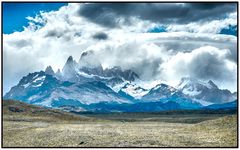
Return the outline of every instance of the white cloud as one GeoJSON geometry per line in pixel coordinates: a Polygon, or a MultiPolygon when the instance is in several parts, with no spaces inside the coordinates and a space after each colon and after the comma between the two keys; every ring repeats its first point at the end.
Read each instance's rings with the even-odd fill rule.
{"type": "Polygon", "coordinates": [[[221,88],[227,88],[231,90],[236,90],[237,76],[236,77],[237,71],[237,65],[231,61],[227,59],[228,56],[230,52],[230,50],[226,49],[219,49],[215,47],[209,46],[204,46],[206,47],[201,47],[197,49],[195,49],[190,52],[179,52],[168,61],[162,65],[163,70],[163,74],[167,79],[168,80],[172,81],[179,80],[181,76],[182,77],[184,76],[188,76],[203,80],[212,80],[216,82],[221,88]]]}
{"type": "Polygon", "coordinates": [[[59,68],[63,67],[69,55],[72,55],[77,61],[83,51],[90,50],[94,50],[104,68],[118,65],[125,69],[132,69],[138,73],[144,80],[168,80],[168,82],[177,82],[181,76],[189,75],[192,71],[186,68],[192,65],[188,61],[190,57],[192,62],[196,62],[202,53],[212,56],[208,59],[218,59],[217,63],[223,64],[222,70],[226,72],[220,79],[215,79],[222,87],[227,88],[236,89],[236,66],[237,38],[233,36],[213,34],[179,32],[163,33],[143,33],[156,24],[147,21],[143,21],[133,17],[135,23],[131,25],[123,25],[119,28],[108,28],[95,24],[76,14],[77,10],[82,6],[79,4],[69,4],[68,6],[64,6],[58,11],[47,12],[42,12],[34,18],[28,17],[30,22],[28,27],[25,27],[24,31],[10,34],[3,34],[3,41],[4,63],[4,92],[17,83],[23,75],[39,70],[43,70],[50,64],[55,71],[59,68]],[[105,33],[108,37],[106,40],[96,40],[92,36],[99,32],[105,33]],[[229,76],[234,79],[230,81],[229,76]],[[208,48],[206,51],[203,47],[208,48]],[[183,66],[179,66],[182,62],[183,66]],[[173,69],[166,69],[168,67],[173,69]]]}
{"type": "Polygon", "coordinates": [[[193,22],[186,24],[179,25],[177,24],[172,24],[167,27],[166,30],[171,32],[184,31],[196,33],[220,33],[222,29],[227,28],[230,26],[236,26],[237,24],[237,12],[233,12],[235,13],[231,13],[224,19],[214,20],[207,22],[193,22]]]}

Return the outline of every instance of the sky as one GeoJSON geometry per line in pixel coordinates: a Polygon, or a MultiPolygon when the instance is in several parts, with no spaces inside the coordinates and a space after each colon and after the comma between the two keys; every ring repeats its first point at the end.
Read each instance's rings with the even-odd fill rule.
{"type": "Polygon", "coordinates": [[[61,7],[65,5],[67,5],[67,3],[3,3],[3,33],[8,34],[12,33],[16,31],[23,31],[23,26],[27,26],[28,24],[28,19],[27,21],[26,17],[30,16],[34,17],[35,15],[40,13],[40,11],[44,11],[47,12],[57,10],[61,7]]]}
{"type": "Polygon", "coordinates": [[[114,66],[119,66],[125,69],[131,69],[139,75],[141,79],[147,82],[155,80],[160,80],[168,82],[171,86],[176,86],[180,79],[185,76],[196,78],[203,81],[213,80],[220,88],[236,91],[237,85],[237,3],[67,3],[34,3],[30,4],[22,3],[3,3],[3,81],[4,93],[10,90],[10,88],[18,83],[21,78],[31,72],[43,70],[49,65],[53,66],[54,71],[61,70],[67,59],[71,55],[78,62],[82,52],[91,50],[98,60],[102,64],[103,68],[110,68],[114,66]]]}

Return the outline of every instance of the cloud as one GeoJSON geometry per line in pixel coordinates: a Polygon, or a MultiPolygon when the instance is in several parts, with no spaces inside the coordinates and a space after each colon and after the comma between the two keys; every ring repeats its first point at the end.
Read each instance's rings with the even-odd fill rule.
{"type": "Polygon", "coordinates": [[[227,28],[230,26],[236,26],[237,24],[237,12],[235,12],[227,14],[225,18],[215,20],[211,20],[206,22],[192,22],[185,24],[175,24],[167,25],[169,26],[165,29],[168,31],[176,32],[181,31],[185,31],[195,33],[220,33],[222,29],[227,28]]]}
{"type": "MultiPolygon", "coordinates": [[[[104,4],[93,4],[71,4],[61,7],[58,11],[42,12],[35,18],[29,18],[29,26],[25,27],[23,31],[3,35],[3,45],[4,61],[3,65],[4,79],[4,92],[17,83],[23,76],[35,71],[44,70],[50,64],[55,71],[59,68],[61,69],[69,56],[73,56],[75,60],[79,59],[83,51],[92,50],[98,57],[104,68],[116,66],[120,66],[124,69],[133,69],[144,81],[157,80],[163,80],[176,84],[182,76],[190,75],[205,80],[209,78],[214,78],[213,81],[217,82],[220,87],[236,90],[236,86],[237,42],[237,37],[229,35],[225,35],[215,34],[209,30],[205,30],[205,32],[189,33],[186,28],[181,29],[175,31],[158,33],[144,33],[158,24],[152,23],[156,15],[150,18],[143,19],[148,15],[154,12],[166,11],[159,14],[159,17],[168,17],[172,19],[175,14],[166,14],[167,8],[176,9],[179,13],[186,9],[186,10],[194,12],[191,8],[194,7],[183,4],[167,4],[160,6],[161,3],[155,4],[134,4],[134,3],[122,5],[104,4]],[[106,17],[104,13],[111,11],[110,16],[121,16],[113,19],[113,26],[109,28],[104,25],[104,21],[106,17]],[[138,9],[145,10],[137,16],[138,9]],[[208,65],[201,65],[203,63],[208,61],[208,65]],[[96,21],[98,13],[101,16],[96,21]],[[191,57],[191,63],[186,61],[191,57]],[[89,17],[85,17],[92,12],[89,17]],[[216,67],[216,72],[212,71],[216,67]],[[103,22],[98,23],[102,19],[103,22]],[[127,20],[127,15],[130,15],[127,20]]],[[[211,10],[217,10],[221,8],[222,11],[218,17],[222,14],[232,12],[233,11],[227,8],[233,5],[209,6],[209,8],[193,8],[204,13],[209,13],[214,17],[211,10]]],[[[184,23],[181,18],[180,15],[176,15],[175,22],[184,23]]],[[[210,18],[206,16],[199,20],[207,20],[210,18]]],[[[201,25],[196,24],[197,29],[201,25]]],[[[207,21],[203,24],[207,26],[207,21]]],[[[210,28],[215,28],[213,24],[210,28]]],[[[171,23],[168,19],[166,22],[171,23]]]]}
{"type": "Polygon", "coordinates": [[[131,18],[133,17],[138,18],[141,20],[147,20],[155,23],[166,24],[185,24],[193,22],[206,22],[215,19],[219,20],[225,18],[227,13],[235,12],[237,9],[237,4],[235,3],[184,3],[125,3],[121,3],[117,4],[111,3],[105,3],[104,5],[100,3],[91,3],[89,4],[85,4],[80,6],[78,13],[79,15],[84,17],[93,22],[109,28],[118,27],[124,24],[128,24],[128,25],[132,23],[131,18]]]}
{"type": "Polygon", "coordinates": [[[49,30],[45,36],[46,37],[57,37],[58,38],[62,36],[64,34],[61,32],[56,31],[58,30],[50,30],[50,32],[49,30]]]}
{"type": "Polygon", "coordinates": [[[157,74],[159,65],[163,62],[162,56],[164,56],[159,54],[163,51],[161,51],[161,48],[156,45],[152,43],[147,43],[147,42],[143,44],[142,41],[138,40],[130,40],[127,42],[119,43],[115,42],[115,41],[110,43],[110,42],[100,46],[100,45],[90,48],[97,50],[95,53],[99,57],[102,64],[104,68],[110,68],[115,66],[119,66],[123,68],[124,69],[130,69],[137,73],[142,79],[147,80],[151,78],[153,79],[157,74]]]}
{"type": "MultiPolygon", "coordinates": [[[[108,27],[114,27],[118,26],[118,23],[121,23],[121,17],[120,15],[124,16],[124,13],[127,13],[131,11],[131,3],[130,5],[126,3],[117,4],[106,3],[103,5],[100,3],[93,3],[91,4],[84,4],[80,7],[78,12],[80,16],[82,16],[95,23],[108,27]]],[[[126,24],[129,20],[126,18],[122,18],[125,20],[123,20],[126,24]]]]}
{"type": "Polygon", "coordinates": [[[213,80],[222,88],[227,87],[231,89],[231,90],[235,90],[236,89],[237,75],[236,77],[237,72],[237,68],[236,64],[229,60],[227,58],[230,52],[228,49],[219,49],[215,47],[209,46],[204,46],[206,47],[201,47],[197,49],[195,49],[190,52],[180,52],[171,58],[169,61],[162,65],[164,72],[164,76],[165,76],[170,80],[175,80],[177,75],[178,76],[180,77],[184,76],[188,76],[196,78],[205,81],[209,80],[213,80]]]}
{"type": "Polygon", "coordinates": [[[12,43],[13,45],[19,48],[22,48],[26,46],[30,46],[31,44],[31,40],[19,39],[18,39],[14,42],[13,40],[12,43]]]}
{"type": "Polygon", "coordinates": [[[108,39],[108,35],[106,33],[102,32],[99,32],[93,35],[93,39],[102,40],[104,40],[108,39]]]}
{"type": "MultiPolygon", "coordinates": [[[[27,75],[31,69],[31,72],[36,71],[37,71],[43,67],[42,65],[36,57],[34,57],[35,54],[31,52],[31,45],[29,46],[18,44],[14,45],[14,39],[13,42],[10,42],[9,45],[5,43],[4,42],[3,48],[4,52],[3,53],[3,87],[4,85],[3,91],[4,93],[8,91],[11,87],[17,84],[22,77],[27,75]],[[14,48],[17,47],[19,48],[14,48]]],[[[19,42],[21,42],[22,41],[20,37],[19,42]]]]}
{"type": "Polygon", "coordinates": [[[176,85],[181,78],[185,76],[191,76],[205,81],[212,80],[218,83],[221,88],[228,88],[232,90],[236,89],[236,67],[237,62],[236,60],[237,44],[236,46],[237,41],[236,37],[228,35],[198,34],[182,32],[183,33],[155,33],[157,34],[148,33],[124,34],[125,38],[123,42],[117,43],[114,38],[110,41],[103,44],[91,46],[89,49],[95,50],[96,55],[99,56],[101,62],[105,68],[119,65],[125,69],[132,69],[144,80],[154,80],[158,79],[167,81],[168,82],[172,82],[172,85],[176,85]]]}

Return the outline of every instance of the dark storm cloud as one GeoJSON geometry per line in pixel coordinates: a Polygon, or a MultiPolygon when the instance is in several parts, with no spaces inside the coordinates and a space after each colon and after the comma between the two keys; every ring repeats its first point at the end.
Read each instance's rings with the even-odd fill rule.
{"type": "Polygon", "coordinates": [[[95,39],[100,40],[104,40],[108,39],[108,35],[107,34],[103,32],[100,32],[93,35],[94,40],[95,39]]]}
{"type": "Polygon", "coordinates": [[[219,42],[211,41],[211,39],[205,37],[205,39],[203,38],[198,37],[195,41],[192,39],[188,39],[183,41],[185,42],[179,42],[179,40],[172,40],[157,42],[155,43],[159,46],[164,46],[168,51],[171,55],[175,55],[179,52],[185,52],[183,53],[190,52],[194,49],[205,46],[213,46],[220,49],[229,49],[229,53],[227,54],[226,58],[235,63],[237,63],[237,46],[235,42],[219,42]]]}
{"type": "Polygon", "coordinates": [[[91,21],[104,26],[110,27],[114,27],[118,25],[118,16],[127,16],[131,14],[131,8],[134,8],[135,5],[127,3],[116,4],[110,3],[103,4],[99,3],[96,3],[92,4],[88,4],[82,5],[78,12],[81,16],[85,17],[91,21]]]}
{"type": "Polygon", "coordinates": [[[234,48],[228,56],[228,59],[236,63],[238,63],[237,57],[238,55],[237,51],[238,52],[237,48],[235,48],[235,50],[234,48]]]}
{"type": "Polygon", "coordinates": [[[207,9],[211,9],[221,6],[226,5],[226,3],[186,3],[186,5],[191,7],[193,8],[204,9],[202,10],[207,9]]]}
{"type": "Polygon", "coordinates": [[[192,59],[191,63],[188,66],[189,71],[190,69],[190,75],[193,77],[201,79],[206,79],[206,80],[210,79],[221,80],[225,80],[226,76],[229,80],[233,80],[231,73],[228,68],[226,62],[212,54],[208,53],[202,53],[192,59]]]}
{"type": "Polygon", "coordinates": [[[147,20],[158,23],[166,24],[173,23],[177,23],[181,24],[186,23],[200,21],[207,21],[213,19],[220,19],[226,17],[226,14],[236,11],[237,7],[236,3],[188,3],[184,4],[168,3],[103,3],[105,4],[97,3],[91,4],[85,4],[80,7],[78,14],[86,18],[95,23],[108,27],[118,27],[120,20],[124,23],[131,23],[131,17],[136,17],[143,20],[147,20]]]}
{"type": "Polygon", "coordinates": [[[144,59],[140,62],[136,64],[134,64],[134,67],[130,67],[130,69],[134,71],[136,73],[144,80],[148,79],[152,79],[157,78],[155,77],[161,73],[160,66],[163,62],[163,60],[159,58],[156,58],[151,60],[149,59],[144,59]]]}

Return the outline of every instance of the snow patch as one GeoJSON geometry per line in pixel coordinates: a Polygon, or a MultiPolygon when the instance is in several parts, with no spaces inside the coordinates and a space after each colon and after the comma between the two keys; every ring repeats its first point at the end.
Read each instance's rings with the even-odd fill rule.
{"type": "Polygon", "coordinates": [[[31,83],[28,83],[23,85],[25,89],[26,88],[29,87],[31,83]]]}
{"type": "Polygon", "coordinates": [[[113,87],[112,87],[108,85],[114,92],[118,93],[125,85],[131,83],[129,81],[125,81],[121,83],[116,85],[113,87]]]}
{"type": "Polygon", "coordinates": [[[182,92],[187,95],[190,96],[195,96],[201,94],[202,91],[198,91],[193,89],[187,88],[185,90],[184,88],[182,92]]]}
{"type": "Polygon", "coordinates": [[[39,97],[37,96],[39,95],[34,95],[30,97],[29,96],[28,100],[31,101],[39,97]]]}
{"type": "Polygon", "coordinates": [[[112,77],[104,77],[92,74],[88,74],[84,72],[77,71],[78,74],[86,78],[92,78],[97,77],[101,79],[109,79],[107,80],[114,78],[112,77]]]}
{"type": "Polygon", "coordinates": [[[42,86],[43,82],[41,82],[37,85],[31,86],[34,87],[38,87],[42,86]]]}
{"type": "Polygon", "coordinates": [[[147,90],[150,90],[158,85],[162,83],[167,84],[165,81],[161,80],[147,81],[143,81],[139,79],[133,82],[133,84],[135,84],[147,90]]]}
{"type": "Polygon", "coordinates": [[[34,80],[37,76],[38,78],[38,74],[37,74],[33,77],[34,80]]]}
{"type": "Polygon", "coordinates": [[[37,103],[34,104],[46,107],[53,107],[51,106],[52,102],[52,99],[45,99],[44,101],[37,103]]]}
{"type": "Polygon", "coordinates": [[[33,81],[32,82],[34,83],[39,81],[42,80],[42,81],[45,80],[46,76],[42,76],[42,77],[37,78],[33,81]]]}
{"type": "Polygon", "coordinates": [[[204,106],[206,106],[214,104],[215,103],[208,102],[203,100],[193,99],[192,100],[199,103],[204,106]]]}
{"type": "Polygon", "coordinates": [[[127,86],[122,88],[121,90],[126,93],[132,96],[137,99],[139,99],[143,96],[149,92],[149,90],[146,90],[135,84],[127,84],[127,86]]]}
{"type": "Polygon", "coordinates": [[[195,85],[199,84],[204,86],[208,88],[209,89],[213,88],[212,87],[212,85],[208,83],[203,82],[196,79],[190,78],[182,78],[181,82],[177,87],[177,89],[182,89],[187,85],[195,85]]]}

